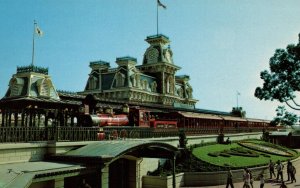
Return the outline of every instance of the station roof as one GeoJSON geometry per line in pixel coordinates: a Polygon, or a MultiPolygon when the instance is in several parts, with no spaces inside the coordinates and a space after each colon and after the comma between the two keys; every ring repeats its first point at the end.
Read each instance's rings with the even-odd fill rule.
{"type": "Polygon", "coordinates": [[[53,162],[45,162],[41,161],[39,162],[25,162],[5,164],[0,164],[0,187],[25,187],[23,188],[29,187],[34,179],[43,178],[51,176],[55,176],[66,175],[69,173],[79,172],[87,168],[78,164],[65,164],[53,162]]]}

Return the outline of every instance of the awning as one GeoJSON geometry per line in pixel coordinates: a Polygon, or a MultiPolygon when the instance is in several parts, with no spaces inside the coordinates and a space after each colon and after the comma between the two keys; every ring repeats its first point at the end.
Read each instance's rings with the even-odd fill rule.
{"type": "Polygon", "coordinates": [[[249,121],[254,122],[259,122],[262,123],[260,122],[270,123],[270,120],[257,119],[253,118],[245,118],[249,121]]]}
{"type": "Polygon", "coordinates": [[[211,114],[198,113],[190,112],[183,112],[182,111],[178,112],[178,113],[185,117],[190,118],[208,119],[221,120],[223,120],[220,116],[211,114]]]}
{"type": "Polygon", "coordinates": [[[247,119],[239,117],[229,116],[219,116],[221,117],[225,120],[232,121],[237,121],[246,122],[247,120],[247,119]]]}

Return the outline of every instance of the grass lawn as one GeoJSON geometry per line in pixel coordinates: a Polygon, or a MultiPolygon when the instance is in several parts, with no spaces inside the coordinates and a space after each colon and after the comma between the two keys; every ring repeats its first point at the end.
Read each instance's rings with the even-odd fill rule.
{"type": "MultiPolygon", "coordinates": [[[[231,145],[218,144],[210,145],[194,148],[192,153],[196,158],[214,165],[221,166],[242,167],[259,166],[268,164],[270,159],[274,161],[281,160],[281,161],[285,161],[289,159],[291,159],[291,157],[285,157],[271,154],[263,155],[262,156],[263,152],[259,152],[257,151],[255,152],[259,154],[259,157],[238,156],[234,155],[230,155],[230,157],[219,156],[215,157],[208,155],[210,153],[216,152],[220,152],[225,150],[229,150],[232,148],[242,147],[236,143],[232,143],[231,145]]],[[[299,154],[295,154],[296,157],[299,154]]],[[[296,153],[294,152],[291,150],[292,153],[296,153]]]]}

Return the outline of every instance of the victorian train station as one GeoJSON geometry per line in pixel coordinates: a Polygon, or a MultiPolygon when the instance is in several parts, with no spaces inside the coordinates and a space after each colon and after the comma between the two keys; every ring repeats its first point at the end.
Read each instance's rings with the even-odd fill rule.
{"type": "MultiPolygon", "coordinates": [[[[179,132],[183,131],[190,139],[190,144],[197,142],[202,143],[216,141],[217,135],[223,134],[230,135],[235,139],[244,138],[259,138],[269,127],[269,121],[245,117],[240,113],[214,111],[194,108],[198,100],[193,97],[193,87],[189,84],[190,75],[175,75],[182,68],[175,64],[169,38],[160,34],[146,37],[145,41],[150,45],[143,55],[143,60],[140,64],[135,57],[116,57],[116,65],[103,61],[90,62],[89,66],[91,70],[85,87],[82,91],[68,92],[57,90],[46,68],[31,65],[17,67],[16,73],[11,77],[6,95],[0,100],[1,119],[0,124],[0,178],[0,187],[28,187],[32,188],[41,187],[100,187],[114,188],[162,187],[159,185],[155,186],[155,181],[148,177],[147,173],[156,169],[161,159],[168,159],[174,163],[179,152],[178,139],[179,132]]],[[[180,183],[174,172],[172,180],[174,186],[178,187],[180,183]]]]}

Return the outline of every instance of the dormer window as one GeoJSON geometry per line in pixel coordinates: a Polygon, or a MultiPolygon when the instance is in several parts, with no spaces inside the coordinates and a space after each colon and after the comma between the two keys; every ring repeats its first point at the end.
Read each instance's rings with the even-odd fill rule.
{"type": "Polygon", "coordinates": [[[37,81],[37,85],[38,91],[39,96],[50,97],[50,91],[52,86],[53,88],[51,80],[46,78],[45,79],[41,79],[37,81]]]}
{"type": "Polygon", "coordinates": [[[97,82],[97,78],[93,76],[92,75],[89,79],[89,83],[88,88],[90,90],[96,89],[97,82]]]}
{"type": "Polygon", "coordinates": [[[22,89],[24,85],[24,80],[21,78],[12,78],[9,85],[11,92],[10,96],[17,96],[21,95],[22,89]]]}

